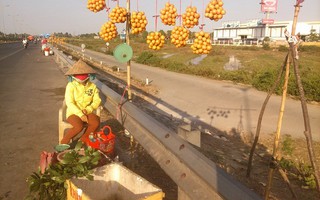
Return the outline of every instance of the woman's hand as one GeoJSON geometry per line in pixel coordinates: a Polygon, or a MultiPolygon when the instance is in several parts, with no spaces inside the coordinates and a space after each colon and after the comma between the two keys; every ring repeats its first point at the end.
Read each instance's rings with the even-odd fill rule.
{"type": "Polygon", "coordinates": [[[82,121],[88,123],[88,119],[86,115],[82,115],[81,118],[82,121]]]}

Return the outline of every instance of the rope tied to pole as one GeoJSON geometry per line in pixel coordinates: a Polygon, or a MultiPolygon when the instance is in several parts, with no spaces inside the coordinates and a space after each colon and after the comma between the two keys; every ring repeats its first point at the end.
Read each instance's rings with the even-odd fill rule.
{"type": "Polygon", "coordinates": [[[120,115],[122,106],[129,100],[122,101],[124,100],[124,97],[128,89],[128,87],[127,85],[124,89],[124,90],[119,103],[118,103],[116,115],[116,118],[119,122],[120,120],[120,115]]]}

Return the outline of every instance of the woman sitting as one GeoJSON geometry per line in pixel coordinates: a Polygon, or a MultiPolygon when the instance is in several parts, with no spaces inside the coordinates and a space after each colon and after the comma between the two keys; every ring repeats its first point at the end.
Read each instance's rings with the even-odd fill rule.
{"type": "Polygon", "coordinates": [[[95,84],[91,82],[96,72],[82,60],[78,60],[66,73],[69,81],[66,87],[65,96],[65,100],[67,108],[66,113],[66,119],[73,127],[69,129],[62,139],[60,144],[68,144],[70,140],[80,133],[83,129],[85,123],[87,123],[87,128],[79,140],[85,141],[89,134],[96,132],[100,125],[100,117],[96,115],[93,111],[97,109],[100,105],[101,99],[99,95],[99,91],[95,84]]]}

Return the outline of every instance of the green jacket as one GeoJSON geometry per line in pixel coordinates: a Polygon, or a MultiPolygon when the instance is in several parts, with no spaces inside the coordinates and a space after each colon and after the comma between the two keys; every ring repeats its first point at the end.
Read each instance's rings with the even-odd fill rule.
{"type": "Polygon", "coordinates": [[[89,81],[84,85],[80,83],[75,80],[72,80],[74,81],[68,83],[66,87],[65,98],[66,103],[67,107],[66,115],[67,119],[70,115],[74,114],[80,117],[85,114],[83,114],[82,110],[84,109],[87,111],[87,115],[91,113],[100,106],[101,100],[100,96],[99,95],[99,91],[95,84],[89,81]]]}

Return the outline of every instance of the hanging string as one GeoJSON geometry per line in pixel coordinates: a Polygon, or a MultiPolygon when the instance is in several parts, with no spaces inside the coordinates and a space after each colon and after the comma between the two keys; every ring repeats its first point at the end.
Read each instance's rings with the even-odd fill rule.
{"type": "Polygon", "coordinates": [[[200,26],[200,30],[203,31],[203,28],[205,24],[204,23],[205,10],[204,7],[204,0],[202,2],[202,24],[200,26]]]}
{"type": "Polygon", "coordinates": [[[157,10],[158,12],[157,4],[158,6],[158,1],[156,0],[156,10],[155,23],[155,31],[157,31],[157,23],[158,13],[157,10]]]}
{"type": "Polygon", "coordinates": [[[202,24],[204,24],[205,8],[204,10],[204,0],[203,0],[202,11],[202,15],[203,13],[202,18],[202,24]]]}
{"type": "Polygon", "coordinates": [[[182,26],[182,15],[181,4],[181,0],[180,1],[180,11],[179,16],[180,22],[180,26],[182,26]]]}
{"type": "Polygon", "coordinates": [[[117,0],[117,6],[119,6],[119,0],[117,0]]]}
{"type": "Polygon", "coordinates": [[[106,10],[107,16],[108,22],[109,20],[109,10],[110,12],[109,0],[107,0],[106,10]]]}
{"type": "Polygon", "coordinates": [[[124,89],[124,90],[119,103],[117,107],[116,115],[116,119],[119,121],[120,121],[121,111],[122,106],[126,101],[124,103],[123,99],[124,101],[124,97],[128,89],[128,87],[127,85],[124,89]]]}
{"type": "Polygon", "coordinates": [[[190,6],[192,6],[192,0],[190,0],[190,6]]]}
{"type": "Polygon", "coordinates": [[[138,2],[139,0],[136,1],[137,10],[139,13],[139,3],[138,2]]]}
{"type": "Polygon", "coordinates": [[[157,8],[158,4],[158,0],[156,0],[156,15],[152,16],[155,17],[155,32],[157,32],[157,28],[158,18],[159,16],[157,12],[158,10],[158,6],[157,8]]]}

